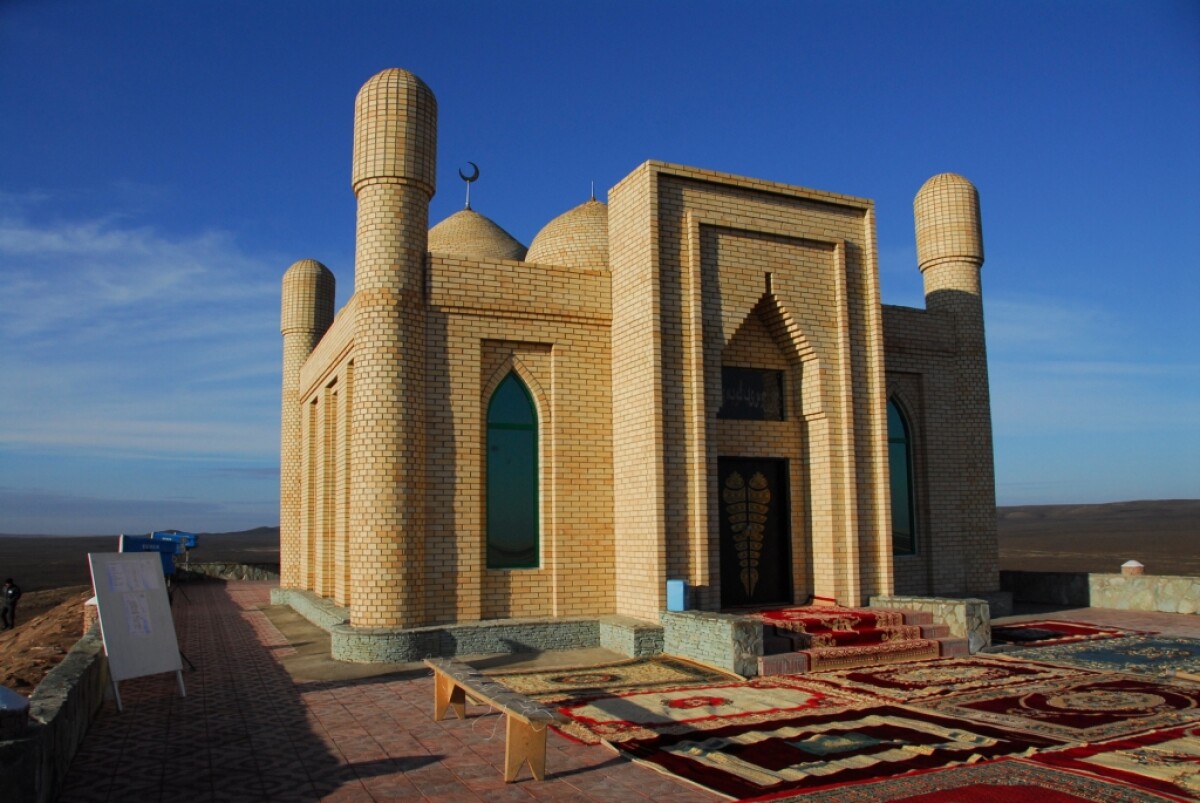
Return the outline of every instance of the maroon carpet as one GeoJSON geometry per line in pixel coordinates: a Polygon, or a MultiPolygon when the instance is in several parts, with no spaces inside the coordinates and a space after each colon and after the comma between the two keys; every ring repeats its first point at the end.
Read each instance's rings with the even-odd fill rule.
{"type": "Polygon", "coordinates": [[[875,706],[820,713],[752,725],[732,725],[702,732],[681,733],[615,743],[616,747],[630,756],[721,793],[741,799],[823,788],[919,770],[927,770],[1010,755],[1022,755],[1033,749],[1060,745],[1056,740],[1030,734],[1014,734],[1005,729],[947,718],[921,711],[893,706],[875,706]]]}

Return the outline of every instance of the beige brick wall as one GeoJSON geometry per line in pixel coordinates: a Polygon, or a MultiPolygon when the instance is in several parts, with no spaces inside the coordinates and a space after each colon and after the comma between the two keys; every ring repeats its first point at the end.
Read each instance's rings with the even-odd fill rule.
{"type": "Polygon", "coordinates": [[[719,457],[779,458],[788,461],[793,593],[852,604],[889,592],[958,593],[995,589],[996,554],[990,424],[979,276],[982,255],[977,196],[961,176],[935,177],[917,196],[917,233],[928,311],[880,305],[873,206],[862,199],[657,162],[643,163],[610,192],[608,208],[591,201],[561,219],[585,240],[568,242],[569,266],[427,253],[428,205],[436,175],[436,101],[416,76],[390,69],[367,82],[357,100],[353,183],[359,202],[354,297],[333,321],[332,277],[308,265],[285,276],[281,492],[281,583],[319,593],[349,607],[356,627],[409,627],[510,617],[624,614],[654,621],[664,606],[667,577],[688,579],[702,608],[719,606],[721,577],[716,467],[719,457]],[[486,565],[486,411],[492,393],[510,370],[522,378],[538,414],[540,561],[535,569],[489,570],[486,565]],[[919,554],[892,560],[885,401],[899,400],[913,427],[919,554]],[[719,421],[722,366],[770,368],[786,372],[786,421],[719,421]],[[607,213],[608,265],[600,264],[600,236],[589,221],[607,213]]]}
{"type": "MultiPolygon", "coordinates": [[[[645,387],[639,397],[662,394],[661,414],[656,421],[644,402],[637,416],[662,434],[636,443],[656,462],[662,480],[660,525],[666,550],[654,574],[640,568],[640,596],[652,596],[665,575],[685,572],[710,607],[719,597],[715,466],[724,444],[716,437],[722,355],[735,332],[764,298],[769,298],[777,325],[795,360],[801,362],[800,448],[789,455],[795,499],[812,500],[793,532],[796,588],[852,604],[890,584],[890,552],[880,543],[880,520],[887,511],[886,483],[879,482],[879,462],[886,453],[882,348],[877,319],[878,290],[873,262],[863,257],[874,248],[870,202],[672,165],[647,163],[610,194],[614,315],[614,404],[626,379],[645,387]],[[653,259],[618,262],[618,221],[625,217],[626,194],[636,192],[654,199],[657,243],[649,248],[653,259]],[[633,355],[651,343],[633,333],[651,331],[658,338],[657,360],[642,358],[643,370],[617,374],[619,343],[628,336],[633,355]],[[658,291],[657,308],[644,305],[658,291]]],[[[614,427],[619,461],[623,440],[614,427]]],[[[650,543],[645,528],[637,543],[650,543]]],[[[734,432],[752,427],[729,424],[734,432]]],[[[629,414],[619,409],[615,421],[629,414]]]]}

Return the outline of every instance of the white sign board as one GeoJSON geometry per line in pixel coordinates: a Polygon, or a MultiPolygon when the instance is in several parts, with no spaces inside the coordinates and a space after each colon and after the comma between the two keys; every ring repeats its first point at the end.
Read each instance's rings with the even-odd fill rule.
{"type": "Polygon", "coordinates": [[[167,672],[181,673],[182,664],[159,553],[88,553],[104,644],[114,685],[120,680],[167,672]]]}

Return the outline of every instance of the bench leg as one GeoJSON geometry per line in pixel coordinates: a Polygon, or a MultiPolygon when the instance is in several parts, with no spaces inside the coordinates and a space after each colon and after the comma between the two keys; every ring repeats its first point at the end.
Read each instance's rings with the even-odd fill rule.
{"type": "Polygon", "coordinates": [[[448,707],[453,706],[455,713],[459,719],[465,719],[465,690],[456,684],[451,678],[440,673],[435,673],[435,710],[434,715],[435,721],[441,721],[444,717],[448,707]]]}
{"type": "Polygon", "coordinates": [[[536,728],[531,724],[510,715],[506,715],[506,749],[504,779],[505,783],[514,781],[523,763],[528,761],[533,779],[543,781],[545,776],[547,726],[536,728]]]}

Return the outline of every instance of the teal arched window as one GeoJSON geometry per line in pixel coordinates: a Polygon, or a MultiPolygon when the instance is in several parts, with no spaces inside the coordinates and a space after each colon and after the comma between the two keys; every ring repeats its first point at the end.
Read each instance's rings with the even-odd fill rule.
{"type": "Polygon", "coordinates": [[[901,410],[894,402],[889,400],[887,407],[888,421],[888,448],[891,500],[892,540],[893,555],[911,555],[917,552],[915,501],[913,474],[912,445],[909,426],[901,410]]]}
{"type": "Polygon", "coordinates": [[[534,568],[539,565],[538,456],[538,430],[537,413],[528,390],[515,373],[510,372],[494,391],[487,410],[486,522],[487,542],[487,565],[489,569],[534,568]]]}

